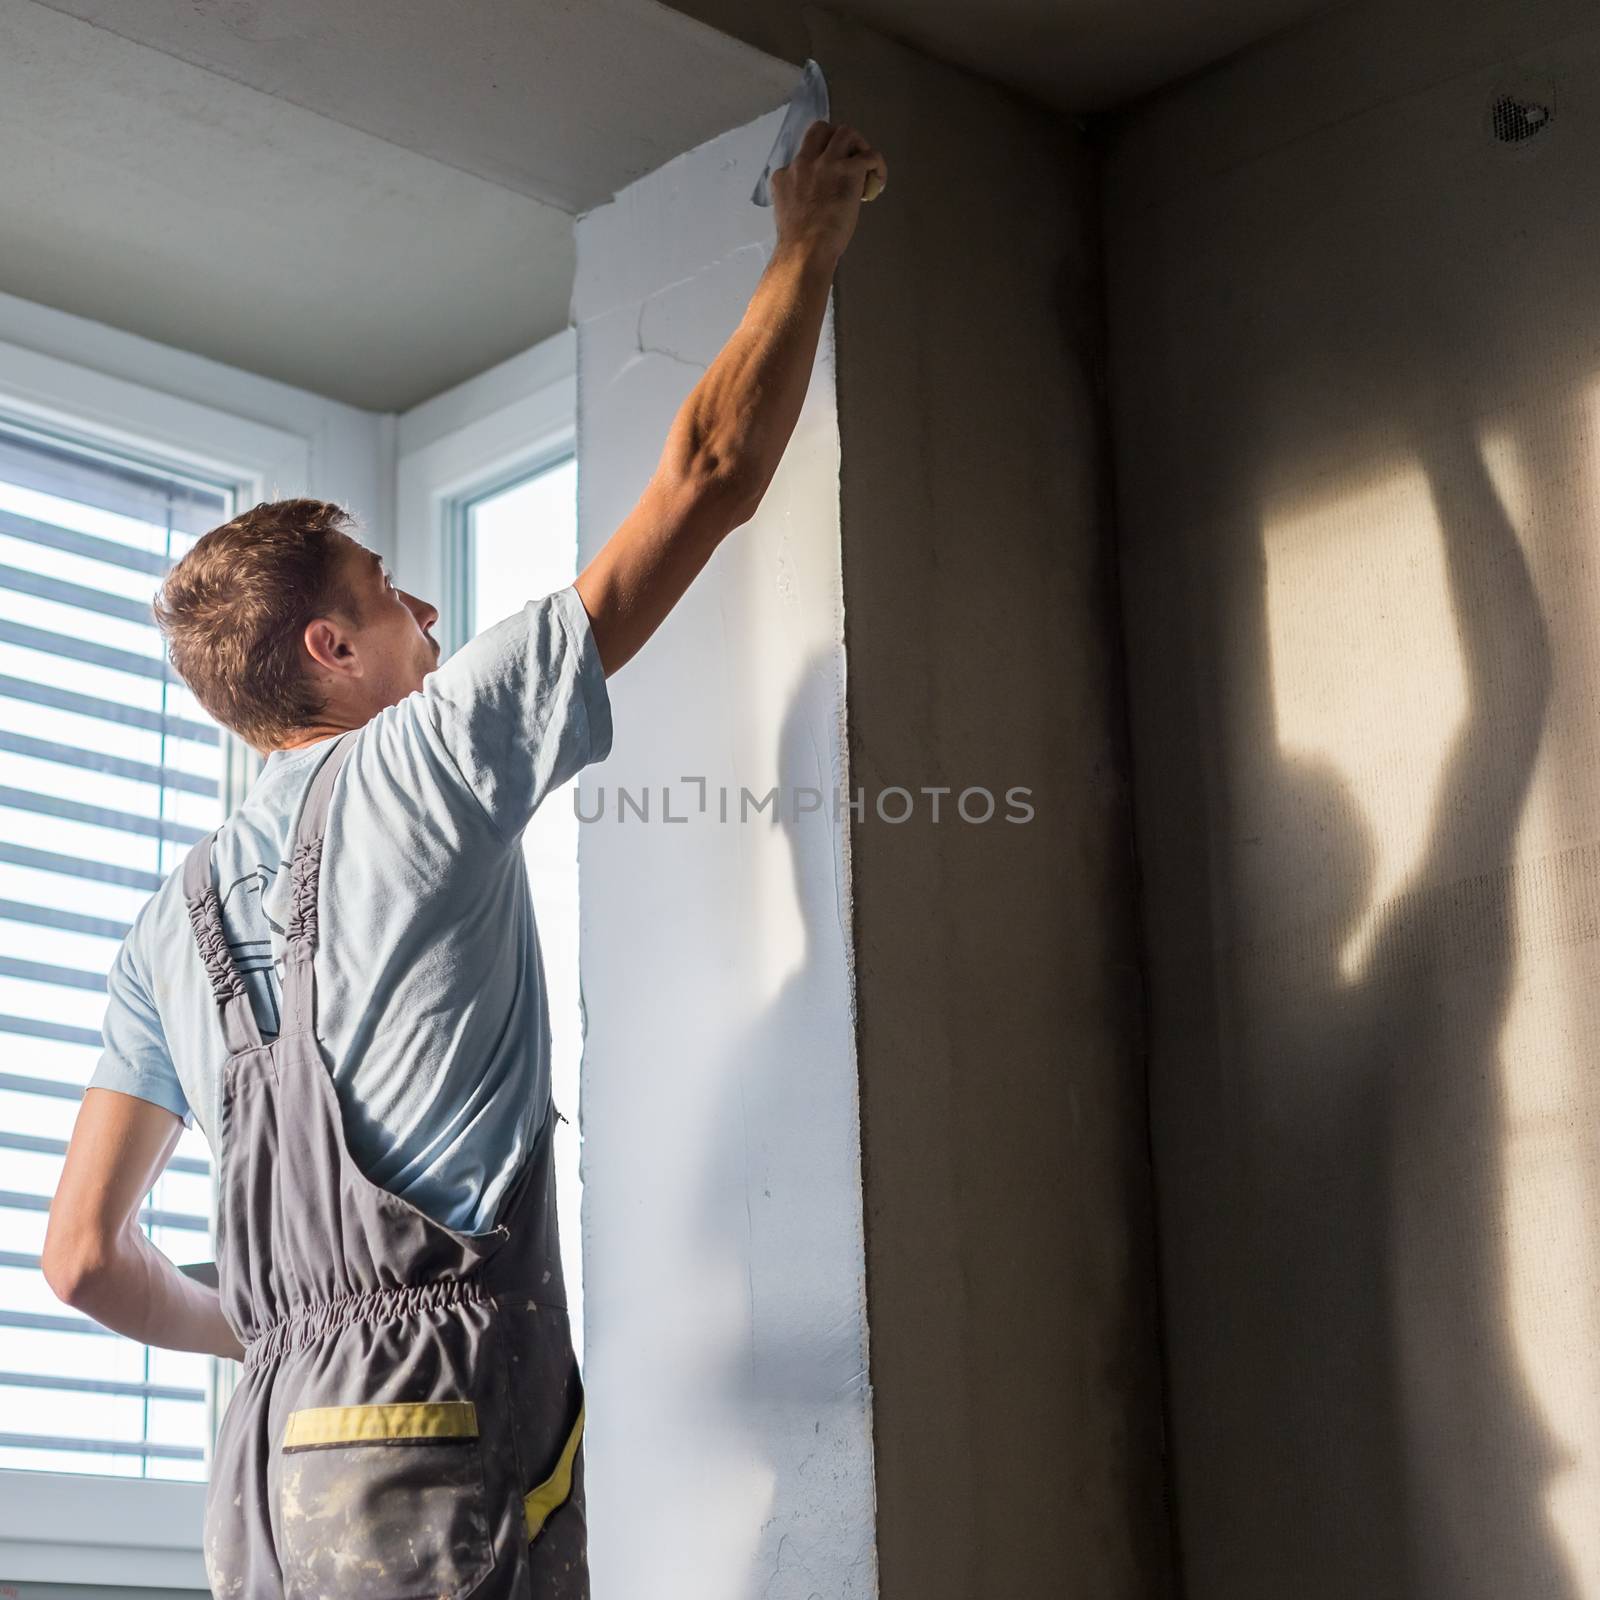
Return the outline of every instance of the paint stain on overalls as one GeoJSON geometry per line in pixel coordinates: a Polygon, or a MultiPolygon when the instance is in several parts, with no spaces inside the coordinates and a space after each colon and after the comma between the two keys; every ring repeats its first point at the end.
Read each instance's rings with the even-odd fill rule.
{"type": "Polygon", "coordinates": [[[222,1422],[207,1495],[205,1558],[213,1593],[224,1600],[419,1600],[464,1596],[588,1600],[580,1379],[572,1348],[558,1243],[550,1114],[490,1233],[472,1236],[449,1229],[365,1177],[348,1153],[335,1089],[314,1035],[318,888],[333,786],[356,734],[334,740],[309,787],[293,843],[281,1034],[263,1044],[244,982],[227,948],[210,861],[213,834],[195,846],[183,868],[189,917],[221,1014],[227,1045],[219,1124],[217,1253],[223,1312],[245,1349],[242,1376],[222,1422]]]}

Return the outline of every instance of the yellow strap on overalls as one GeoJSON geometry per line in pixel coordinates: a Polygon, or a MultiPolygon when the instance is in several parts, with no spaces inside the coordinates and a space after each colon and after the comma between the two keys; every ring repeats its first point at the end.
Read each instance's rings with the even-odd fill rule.
{"type": "Polygon", "coordinates": [[[525,1497],[524,1505],[529,1542],[536,1540],[551,1513],[564,1503],[571,1493],[574,1464],[584,1429],[585,1407],[581,1402],[579,1412],[554,1470],[546,1480],[525,1497]]]}

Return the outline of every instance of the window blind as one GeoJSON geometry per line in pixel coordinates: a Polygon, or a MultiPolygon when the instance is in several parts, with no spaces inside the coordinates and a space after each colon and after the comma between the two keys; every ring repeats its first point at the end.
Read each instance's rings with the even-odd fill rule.
{"type": "MultiPolygon", "coordinates": [[[[160,578],[202,532],[233,514],[230,489],[119,456],[116,452],[0,420],[0,1468],[197,1479],[204,1475],[208,1357],[149,1349],[111,1334],[55,1301],[38,1268],[45,1224],[77,1105],[98,1057],[107,972],[136,911],[193,842],[220,820],[225,750],[220,733],[168,667],[149,606],[160,578]]],[[[189,1130],[141,1213],[140,1223],[160,1249],[180,1263],[209,1256],[210,1169],[204,1142],[189,1130]]]]}

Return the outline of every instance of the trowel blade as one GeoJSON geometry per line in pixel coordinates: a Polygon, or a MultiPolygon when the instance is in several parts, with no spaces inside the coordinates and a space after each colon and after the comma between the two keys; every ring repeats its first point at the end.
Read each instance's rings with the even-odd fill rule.
{"type": "Polygon", "coordinates": [[[821,68],[815,60],[809,58],[804,65],[800,82],[791,98],[784,120],[763,172],[752,194],[753,203],[763,207],[772,205],[770,180],[773,172],[789,164],[795,156],[807,128],[816,120],[829,121],[829,94],[821,68]]]}

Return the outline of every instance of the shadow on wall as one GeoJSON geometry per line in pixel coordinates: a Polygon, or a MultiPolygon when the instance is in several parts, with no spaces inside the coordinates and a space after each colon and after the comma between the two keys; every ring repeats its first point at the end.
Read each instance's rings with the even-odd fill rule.
{"type": "MultiPolygon", "coordinates": [[[[1151,1090],[1169,1342],[1175,1493],[1189,1600],[1571,1600],[1600,1593],[1595,1122],[1595,692],[1600,679],[1600,586],[1594,552],[1600,216],[1587,202],[1600,80],[1600,30],[1566,38],[1547,60],[1564,121],[1543,146],[1508,152],[1486,126],[1508,72],[1492,66],[1347,115],[1380,67],[1387,10],[1361,4],[1318,70],[1276,86],[1251,153],[1119,215],[1119,463],[1151,984],[1151,1090]],[[1319,127],[1277,134],[1270,111],[1316,88],[1319,127]]],[[[1232,78],[1181,126],[1210,161],[1205,119],[1230,116],[1264,76],[1232,78]]],[[[1456,13],[1430,4],[1406,12],[1414,35],[1431,9],[1441,56],[1456,13]]],[[[1499,2],[1469,9],[1511,40],[1521,21],[1499,2]]]]}
{"type": "Polygon", "coordinates": [[[1251,1383],[1240,1393],[1240,1444],[1256,1455],[1258,1494],[1245,1513],[1259,1571],[1306,1600],[1477,1594],[1555,1600],[1578,1594],[1546,1511],[1547,1486],[1561,1461],[1525,1379],[1512,1324],[1506,1253],[1503,1084],[1498,1048],[1515,974],[1510,862],[1550,695],[1550,649],[1525,558],[1472,437],[1422,446],[1458,628],[1469,703],[1436,791],[1430,840],[1408,886],[1381,908],[1358,970],[1339,965],[1372,892],[1376,846],[1353,790],[1331,765],[1284,758],[1262,802],[1262,820],[1292,881],[1315,886],[1288,959],[1238,952],[1278,993],[1240,973],[1241,1069],[1256,1076],[1244,1095],[1254,1124],[1241,1132],[1243,1203],[1236,1216],[1260,1275],[1237,1305],[1251,1383]]]}
{"type": "Polygon", "coordinates": [[[802,861],[830,857],[834,782],[812,721],[833,693],[837,658],[819,653],[805,663],[782,720],[775,765],[778,805],[737,825],[780,829],[787,839],[791,880],[773,889],[793,906],[770,919],[794,930],[782,980],[713,1073],[722,1095],[706,1140],[701,1210],[705,1257],[719,1300],[744,1300],[745,1316],[725,1315],[722,1327],[746,1326],[748,1343],[718,1352],[708,1398],[731,1459],[743,1458],[748,1478],[762,1486],[766,1506],[749,1524],[759,1530],[745,1581],[725,1592],[754,1600],[808,1600],[825,1586],[829,1569],[852,1574],[840,1600],[875,1593],[872,1527],[844,1513],[835,1488],[850,1463],[868,1377],[857,1327],[825,1325],[839,1292],[831,1280],[841,1231],[860,1228],[860,1184],[846,1181],[835,1164],[855,1165],[854,1130],[839,1119],[838,1086],[826,1074],[807,1072],[795,1042],[824,1037],[839,977],[820,966],[839,945],[828,926],[841,912],[832,886],[801,870],[802,861]],[[821,1127],[841,1125],[841,1145],[818,1162],[815,1145],[791,1136],[797,1126],[821,1127]]]}

